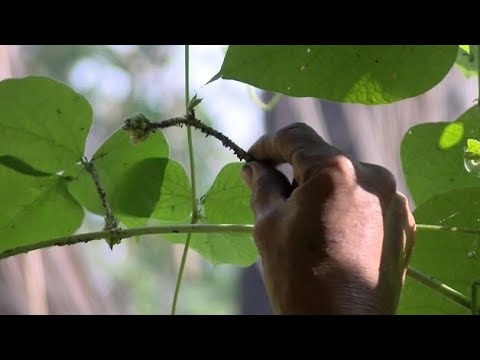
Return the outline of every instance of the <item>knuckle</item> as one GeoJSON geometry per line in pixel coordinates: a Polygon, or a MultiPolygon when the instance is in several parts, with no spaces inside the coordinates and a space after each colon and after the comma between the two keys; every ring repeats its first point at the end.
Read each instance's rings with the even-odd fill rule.
{"type": "Polygon", "coordinates": [[[408,200],[406,196],[403,194],[399,192],[396,193],[397,200],[402,208],[406,208],[407,209],[409,208],[408,204],[408,200]]]}
{"type": "Polygon", "coordinates": [[[344,155],[337,155],[326,160],[324,167],[332,170],[341,177],[345,177],[346,178],[354,176],[355,172],[355,168],[354,164],[351,159],[344,155]]]}
{"type": "Polygon", "coordinates": [[[285,132],[287,133],[293,131],[299,131],[312,130],[312,128],[308,125],[306,123],[300,122],[294,122],[286,126],[279,130],[279,132],[285,132]]]}
{"type": "Polygon", "coordinates": [[[385,168],[381,166],[377,165],[375,165],[376,171],[376,176],[378,177],[379,181],[383,186],[387,194],[397,194],[396,190],[397,186],[395,177],[392,172],[385,168]]]}
{"type": "Polygon", "coordinates": [[[308,125],[304,123],[299,122],[295,122],[288,125],[280,129],[276,133],[275,139],[278,145],[283,144],[294,136],[304,135],[307,134],[311,135],[312,133],[316,134],[312,128],[308,125]]]}
{"type": "Polygon", "coordinates": [[[366,171],[365,175],[369,180],[381,194],[389,198],[397,195],[397,185],[395,177],[389,170],[382,166],[374,164],[361,164],[366,171]]]}
{"type": "Polygon", "coordinates": [[[303,154],[300,151],[297,155],[298,156],[303,158],[301,159],[309,162],[310,166],[302,171],[302,173],[296,174],[302,183],[308,181],[313,178],[319,177],[323,179],[322,181],[329,179],[328,182],[333,184],[334,183],[352,184],[356,182],[355,164],[345,155],[337,155],[329,157],[325,159],[323,156],[315,155],[303,154]]]}

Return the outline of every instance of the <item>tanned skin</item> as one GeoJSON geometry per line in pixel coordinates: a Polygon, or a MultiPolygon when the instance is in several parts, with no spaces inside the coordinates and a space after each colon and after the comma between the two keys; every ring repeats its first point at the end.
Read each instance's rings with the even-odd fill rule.
{"type": "Polygon", "coordinates": [[[266,287],[275,313],[280,314],[396,314],[415,237],[415,223],[405,196],[397,191],[394,176],[385,168],[375,165],[357,162],[328,144],[310,127],[302,123],[294,123],[273,134],[263,135],[248,152],[257,160],[248,162],[242,169],[241,175],[252,191],[251,205],[255,215],[254,239],[258,248],[262,262],[266,287]],[[292,164],[295,180],[291,184],[285,175],[274,167],[282,163],[292,164]]]}

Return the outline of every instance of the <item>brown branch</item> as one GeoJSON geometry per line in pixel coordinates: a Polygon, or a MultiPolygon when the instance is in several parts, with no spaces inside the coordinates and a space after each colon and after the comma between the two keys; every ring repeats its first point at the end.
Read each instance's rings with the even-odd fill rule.
{"type": "Polygon", "coordinates": [[[154,132],[157,129],[162,129],[174,126],[178,126],[182,127],[185,125],[191,126],[199,130],[207,136],[212,136],[221,141],[224,147],[231,149],[240,160],[251,161],[255,160],[253,156],[244,150],[222,133],[205,124],[200,119],[195,118],[193,111],[190,115],[182,117],[177,117],[157,122],[152,122],[146,118],[143,114],[137,114],[125,120],[123,129],[131,133],[132,142],[137,143],[147,138],[150,132],[154,132]]]}
{"type": "MultiPolygon", "coordinates": [[[[82,159],[82,163],[86,171],[90,174],[93,181],[96,187],[97,192],[99,196],[103,207],[105,211],[105,223],[104,230],[110,231],[118,229],[118,222],[113,214],[109,203],[107,199],[107,195],[101,184],[98,174],[94,166],[93,161],[87,161],[86,159],[82,159]]],[[[121,238],[114,236],[112,236],[106,239],[106,240],[112,250],[114,245],[120,243],[121,238]]]]}

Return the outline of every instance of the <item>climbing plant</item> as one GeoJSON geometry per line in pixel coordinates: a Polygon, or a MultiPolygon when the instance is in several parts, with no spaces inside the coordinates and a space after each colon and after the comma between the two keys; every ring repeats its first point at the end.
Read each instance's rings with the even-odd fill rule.
{"type": "MultiPolygon", "coordinates": [[[[102,144],[91,158],[84,156],[85,144],[93,119],[93,111],[86,99],[66,85],[49,78],[36,76],[0,81],[0,259],[37,249],[105,239],[112,249],[124,239],[142,235],[159,234],[168,241],[185,244],[172,306],[174,314],[188,250],[192,249],[214,264],[252,265],[258,257],[252,238],[253,218],[250,208],[250,192],[240,179],[239,172],[243,161],[252,159],[250,154],[231,141],[228,136],[206,125],[194,112],[203,99],[191,95],[189,87],[189,47],[185,45],[185,112],[168,119],[149,119],[141,114],[125,114],[125,119],[119,119],[118,129],[102,144]],[[236,154],[240,161],[223,166],[207,193],[197,193],[195,171],[195,150],[191,131],[200,131],[236,154]],[[174,126],[186,128],[190,167],[186,169],[170,157],[169,144],[162,129],[174,126]],[[77,233],[84,216],[84,209],[105,217],[104,229],[91,233],[77,233]]],[[[480,107],[476,103],[455,121],[419,124],[409,129],[403,139],[400,151],[405,178],[416,205],[414,213],[417,224],[417,242],[399,309],[399,314],[479,314],[478,296],[480,280],[480,163],[480,107]]],[[[270,104],[263,104],[254,96],[254,100],[267,110],[274,106],[281,95],[316,98],[368,106],[391,103],[425,93],[441,82],[454,65],[467,76],[478,76],[478,45],[444,46],[235,46],[228,47],[221,70],[209,81],[235,80],[277,94],[270,104]]]]}

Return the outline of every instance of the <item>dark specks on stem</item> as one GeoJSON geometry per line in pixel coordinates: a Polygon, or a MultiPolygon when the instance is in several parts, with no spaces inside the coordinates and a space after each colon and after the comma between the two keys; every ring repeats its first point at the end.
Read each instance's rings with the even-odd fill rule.
{"type": "Polygon", "coordinates": [[[250,161],[254,160],[253,156],[244,150],[222,133],[208,126],[194,116],[193,110],[189,115],[182,117],[178,117],[153,123],[142,114],[136,114],[131,117],[126,119],[122,128],[130,133],[133,140],[139,142],[146,138],[149,134],[157,129],[162,129],[174,126],[180,126],[189,125],[199,130],[207,136],[211,135],[221,141],[224,147],[231,149],[236,156],[241,160],[250,161]]]}

